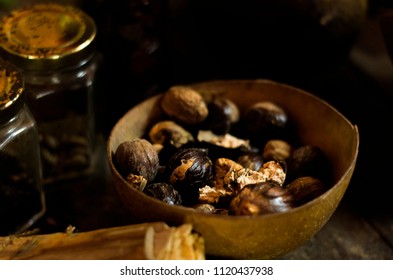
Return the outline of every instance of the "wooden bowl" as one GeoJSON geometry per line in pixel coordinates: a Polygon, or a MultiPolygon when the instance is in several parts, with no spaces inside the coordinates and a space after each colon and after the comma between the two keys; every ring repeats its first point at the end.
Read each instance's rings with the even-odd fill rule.
{"type": "Polygon", "coordinates": [[[353,125],[339,112],[324,101],[302,90],[289,86],[266,80],[232,80],[230,81],[212,81],[190,85],[202,93],[207,100],[214,94],[226,96],[236,103],[241,111],[256,102],[265,100],[275,102],[287,112],[288,116],[297,126],[298,132],[303,143],[320,147],[333,165],[333,179],[334,185],[325,193],[313,200],[301,206],[287,212],[250,217],[246,216],[227,216],[202,213],[188,207],[168,205],[158,200],[152,198],[129,186],[116,169],[112,161],[113,154],[120,143],[130,139],[143,136],[148,126],[160,119],[164,114],[160,107],[161,94],[148,99],[129,110],[115,125],[110,134],[107,144],[107,155],[111,172],[115,181],[115,186],[122,200],[129,210],[131,215],[141,222],[162,221],[175,225],[186,223],[192,223],[194,229],[204,237],[206,254],[220,258],[235,259],[270,259],[286,253],[296,248],[304,243],[320,230],[329,219],[340,202],[348,186],[356,164],[359,146],[359,135],[357,127],[353,125]]]}

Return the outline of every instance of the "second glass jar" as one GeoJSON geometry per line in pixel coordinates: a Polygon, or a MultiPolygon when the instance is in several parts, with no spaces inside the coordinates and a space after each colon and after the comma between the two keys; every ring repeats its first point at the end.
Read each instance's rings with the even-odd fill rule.
{"type": "Polygon", "coordinates": [[[42,172],[39,151],[39,143],[36,123],[24,101],[25,94],[24,90],[22,77],[18,71],[8,63],[0,59],[0,222],[0,236],[21,233],[28,229],[40,219],[44,214],[46,208],[44,192],[42,186],[42,172]]]}

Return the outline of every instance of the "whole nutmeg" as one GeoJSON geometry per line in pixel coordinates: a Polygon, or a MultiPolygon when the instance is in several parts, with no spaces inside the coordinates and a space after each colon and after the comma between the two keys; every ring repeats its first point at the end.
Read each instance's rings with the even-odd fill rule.
{"type": "Polygon", "coordinates": [[[288,182],[292,181],[298,177],[311,176],[324,180],[330,177],[330,170],[328,161],[325,155],[322,150],[318,147],[309,145],[303,145],[294,150],[290,156],[287,161],[288,173],[287,171],[288,182]]]}
{"type": "Polygon", "coordinates": [[[232,125],[233,124],[239,121],[240,117],[240,112],[236,104],[229,99],[224,97],[215,97],[212,101],[208,103],[208,109],[209,113],[205,121],[207,128],[216,134],[224,134],[229,133],[232,125]]]}
{"type": "Polygon", "coordinates": [[[151,143],[144,139],[136,138],[131,140],[123,142],[118,146],[113,156],[113,162],[116,168],[123,177],[127,178],[130,174],[143,176],[148,182],[153,181],[158,171],[159,167],[159,160],[158,155],[155,149],[151,143]]]}
{"type": "Polygon", "coordinates": [[[206,104],[201,95],[196,91],[190,87],[184,86],[173,86],[167,90],[164,94],[161,102],[161,106],[164,112],[176,120],[182,123],[186,124],[193,125],[201,123],[205,120],[208,115],[208,109],[206,104]]]}
{"type": "Polygon", "coordinates": [[[301,177],[296,179],[288,184],[285,188],[291,193],[294,198],[296,205],[300,205],[308,202],[319,196],[326,191],[326,187],[324,183],[319,179],[310,176],[301,177]]]}
{"type": "Polygon", "coordinates": [[[278,139],[272,139],[267,142],[264,147],[262,154],[263,158],[266,160],[284,161],[290,157],[291,153],[291,145],[286,141],[278,139]]]}
{"type": "Polygon", "coordinates": [[[288,118],[286,113],[283,108],[272,102],[264,101],[253,104],[244,112],[243,120],[246,130],[251,133],[251,138],[262,138],[264,141],[276,138],[280,138],[284,136],[287,132],[288,122],[288,118]]]}
{"type": "Polygon", "coordinates": [[[143,192],[148,195],[164,202],[171,205],[180,205],[182,204],[182,200],[180,194],[174,189],[172,185],[165,183],[153,183],[148,185],[144,188],[143,192]]]}
{"type": "Polygon", "coordinates": [[[265,182],[246,186],[231,200],[229,214],[234,215],[248,215],[253,216],[271,213],[284,212],[293,208],[293,197],[289,191],[271,182],[265,182]]]}
{"type": "Polygon", "coordinates": [[[185,148],[178,151],[170,158],[167,167],[168,180],[169,184],[173,185],[176,190],[178,190],[182,198],[184,204],[191,205],[197,203],[199,196],[199,189],[210,184],[213,178],[213,166],[212,162],[204,150],[196,148],[185,148]]]}
{"type": "Polygon", "coordinates": [[[252,169],[250,170],[256,171],[260,170],[264,163],[265,162],[262,156],[258,153],[254,152],[250,152],[242,155],[237,158],[236,162],[240,164],[245,168],[252,169]]]}

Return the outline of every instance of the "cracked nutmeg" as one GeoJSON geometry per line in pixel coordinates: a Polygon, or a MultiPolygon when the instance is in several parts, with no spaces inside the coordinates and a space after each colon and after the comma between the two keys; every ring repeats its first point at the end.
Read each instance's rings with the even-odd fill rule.
{"type": "Polygon", "coordinates": [[[185,205],[195,204],[198,200],[199,194],[199,189],[206,185],[210,185],[213,178],[213,164],[205,151],[197,148],[185,148],[187,149],[182,149],[175,153],[170,159],[167,166],[168,183],[174,186],[174,187],[180,194],[185,205]]]}
{"type": "Polygon", "coordinates": [[[229,210],[229,214],[234,215],[246,215],[253,216],[272,213],[283,212],[287,211],[293,208],[293,197],[289,191],[271,182],[263,182],[257,184],[245,186],[239,193],[239,194],[232,199],[229,210]]]}

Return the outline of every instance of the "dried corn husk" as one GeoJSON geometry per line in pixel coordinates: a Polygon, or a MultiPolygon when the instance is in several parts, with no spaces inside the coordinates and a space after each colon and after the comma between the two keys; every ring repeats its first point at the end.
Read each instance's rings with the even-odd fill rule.
{"type": "Polygon", "coordinates": [[[51,259],[64,260],[77,260],[88,259],[92,260],[129,259],[135,260],[140,259],[204,259],[205,257],[203,238],[197,234],[192,232],[192,226],[189,224],[185,224],[178,227],[169,227],[167,224],[160,222],[154,223],[147,223],[95,230],[87,232],[75,233],[73,229],[68,230],[64,233],[59,233],[0,237],[0,259],[4,260],[17,259],[36,259],[47,260],[51,259]]]}

